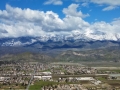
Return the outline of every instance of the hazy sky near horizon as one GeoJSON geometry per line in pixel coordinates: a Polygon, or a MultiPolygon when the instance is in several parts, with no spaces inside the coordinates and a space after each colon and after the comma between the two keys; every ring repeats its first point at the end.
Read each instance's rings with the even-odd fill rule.
{"type": "Polygon", "coordinates": [[[0,37],[11,37],[30,36],[34,36],[49,35],[61,34],[68,35],[66,34],[80,33],[84,34],[87,36],[96,35],[103,35],[107,33],[108,35],[115,34],[115,33],[120,34],[120,0],[1,0],[0,3],[0,37]]]}

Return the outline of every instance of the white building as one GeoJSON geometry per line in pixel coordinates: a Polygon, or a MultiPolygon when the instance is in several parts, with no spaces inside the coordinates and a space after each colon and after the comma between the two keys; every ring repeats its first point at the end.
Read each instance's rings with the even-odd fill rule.
{"type": "Polygon", "coordinates": [[[11,77],[0,77],[0,80],[1,82],[10,78],[11,77]]]}
{"type": "Polygon", "coordinates": [[[78,77],[74,79],[84,81],[89,81],[96,80],[92,77],[78,77]]]}
{"type": "Polygon", "coordinates": [[[52,79],[52,76],[34,76],[35,79],[44,80],[48,80],[52,79]]]}

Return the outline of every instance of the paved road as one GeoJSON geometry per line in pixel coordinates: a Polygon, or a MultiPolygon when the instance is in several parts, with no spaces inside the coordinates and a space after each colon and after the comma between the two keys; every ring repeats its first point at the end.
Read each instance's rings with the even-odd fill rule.
{"type": "MultiPolygon", "coordinates": [[[[34,78],[34,76],[36,72],[36,68],[35,68],[33,73],[31,74],[31,78],[26,89],[27,90],[29,90],[29,88],[34,78]]],[[[37,68],[37,65],[36,66],[37,68]]]]}

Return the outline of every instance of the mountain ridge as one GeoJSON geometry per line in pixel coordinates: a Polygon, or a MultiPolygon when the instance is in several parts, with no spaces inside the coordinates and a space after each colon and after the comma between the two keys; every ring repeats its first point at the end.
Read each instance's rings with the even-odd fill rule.
{"type": "MultiPolygon", "coordinates": [[[[94,38],[92,38],[84,34],[77,33],[69,35],[51,35],[45,36],[33,37],[29,36],[23,37],[12,37],[0,38],[0,46],[25,46],[33,44],[38,42],[42,44],[49,43],[53,43],[57,44],[58,43],[73,42],[88,42],[103,41],[109,41],[120,42],[120,38],[118,34],[116,34],[112,37],[110,38],[112,39],[108,39],[106,35],[105,37],[106,33],[104,36],[103,33],[101,37],[101,33],[102,32],[98,32],[98,34],[100,33],[100,35],[99,34],[98,37],[100,36],[100,38],[101,39],[96,38],[96,40],[94,36],[94,38]]],[[[96,33],[95,36],[97,36],[97,35],[96,33]]]]}

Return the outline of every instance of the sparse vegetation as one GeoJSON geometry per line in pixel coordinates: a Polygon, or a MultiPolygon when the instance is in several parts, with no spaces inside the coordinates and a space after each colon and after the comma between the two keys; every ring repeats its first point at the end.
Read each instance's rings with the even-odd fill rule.
{"type": "Polygon", "coordinates": [[[89,50],[79,51],[81,50],[77,51],[73,50],[66,51],[57,56],[56,59],[63,61],[74,62],[80,62],[81,61],[86,62],[97,61],[101,61],[99,62],[104,61],[119,62],[120,60],[120,49],[118,48],[114,48],[110,47],[112,48],[102,49],[97,49],[89,50]]]}

